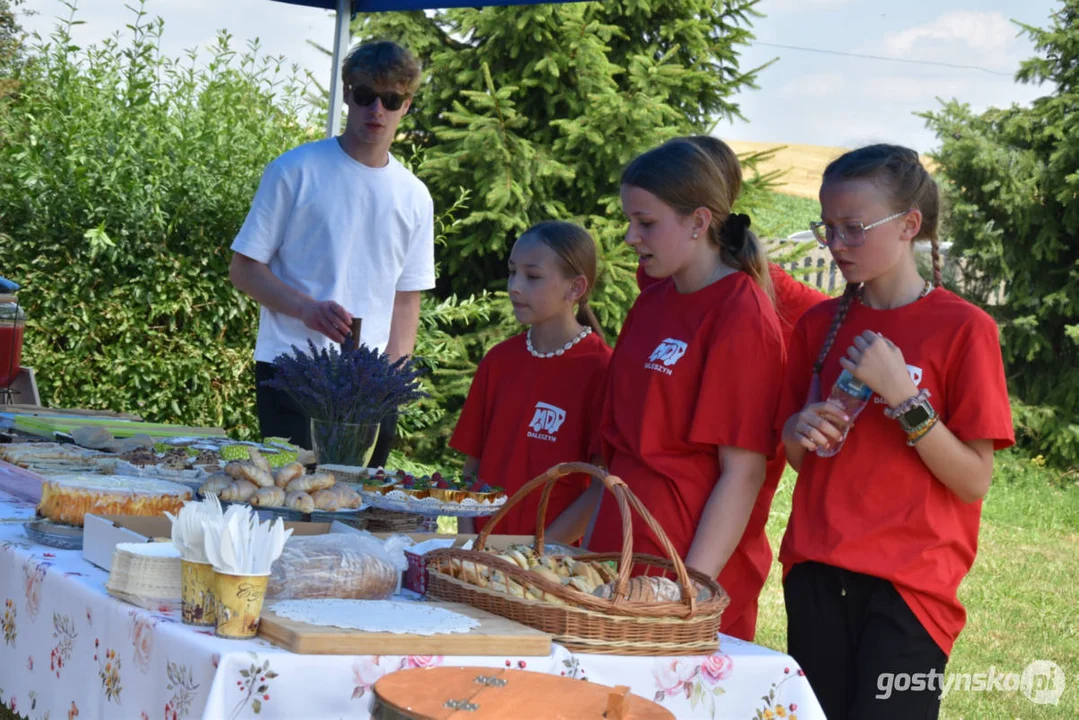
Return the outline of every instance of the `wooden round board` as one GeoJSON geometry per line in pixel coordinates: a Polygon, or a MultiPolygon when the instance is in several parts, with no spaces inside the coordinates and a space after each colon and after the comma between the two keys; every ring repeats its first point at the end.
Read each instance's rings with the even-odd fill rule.
{"type": "Polygon", "coordinates": [[[379,720],[512,720],[524,717],[534,717],[546,720],[673,720],[675,716],[657,703],[629,693],[628,687],[614,688],[580,680],[527,671],[477,667],[441,667],[437,668],[401,670],[384,676],[375,685],[376,704],[373,717],[379,720]]]}

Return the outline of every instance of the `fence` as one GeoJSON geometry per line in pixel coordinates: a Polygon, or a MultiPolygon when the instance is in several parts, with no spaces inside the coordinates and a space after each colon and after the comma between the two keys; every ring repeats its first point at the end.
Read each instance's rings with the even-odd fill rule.
{"type": "MultiPolygon", "coordinates": [[[[766,240],[769,256],[793,276],[831,295],[840,293],[846,284],[829,250],[821,247],[809,232],[804,232],[780,239],[766,240]],[[791,256],[796,256],[791,260],[784,259],[791,256]]],[[[957,258],[949,257],[951,243],[943,242],[940,247],[943,274],[947,285],[961,292],[974,290],[973,277],[964,272],[963,263],[957,258]]],[[[929,243],[919,242],[915,247],[920,263],[926,265],[925,272],[931,267],[931,248],[929,243]]],[[[1000,282],[990,291],[984,294],[987,304],[994,305],[1003,303],[1004,283],[1000,282]]]]}

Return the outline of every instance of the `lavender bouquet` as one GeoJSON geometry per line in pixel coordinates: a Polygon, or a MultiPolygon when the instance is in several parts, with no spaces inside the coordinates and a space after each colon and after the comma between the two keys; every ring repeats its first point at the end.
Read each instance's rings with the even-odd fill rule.
{"type": "Polygon", "coordinates": [[[377,439],[378,423],[402,406],[428,395],[420,389],[419,378],[422,372],[410,356],[391,363],[388,356],[362,344],[357,348],[350,335],[338,351],[335,345],[320,350],[309,340],[309,354],[293,346],[293,353],[279,355],[273,362],[276,371],[274,377],[263,382],[264,386],[285,392],[296,401],[312,421],[312,437],[319,462],[365,466],[377,439]]]}

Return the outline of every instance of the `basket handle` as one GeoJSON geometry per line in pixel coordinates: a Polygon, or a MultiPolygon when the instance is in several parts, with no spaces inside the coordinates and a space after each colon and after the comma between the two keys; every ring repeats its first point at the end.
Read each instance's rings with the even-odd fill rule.
{"type": "Polygon", "coordinates": [[[537,527],[535,537],[535,550],[540,555],[544,555],[544,536],[549,498],[554,486],[560,479],[573,474],[586,474],[601,481],[609,492],[615,496],[622,522],[622,548],[620,556],[617,580],[612,600],[616,605],[622,602],[633,564],[633,530],[630,506],[644,520],[663,549],[665,555],[674,565],[679,584],[682,590],[682,599],[691,615],[696,610],[696,595],[684,563],[660,525],[629,488],[624,481],[591,464],[579,462],[557,464],[527,483],[511,497],[483,528],[475,541],[473,549],[480,551],[485,549],[488,538],[499,521],[519,502],[538,487],[544,485],[537,515],[537,527]]]}

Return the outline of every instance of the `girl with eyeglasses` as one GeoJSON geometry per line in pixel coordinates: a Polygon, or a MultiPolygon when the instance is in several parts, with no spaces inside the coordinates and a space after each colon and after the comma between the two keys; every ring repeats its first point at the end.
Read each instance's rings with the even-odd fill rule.
{"type": "Polygon", "coordinates": [[[975,558],[982,500],[991,482],[994,452],[1015,443],[996,323],[987,314],[942,287],[937,231],[939,190],[912,149],[877,144],[847,153],[826,167],[820,192],[822,221],[811,225],[819,241],[829,249],[848,283],[842,296],[811,309],[796,325],[788,354],[787,378],[777,420],[789,462],[798,472],[789,523],[780,549],[788,623],[788,651],[801,664],[828,718],[937,718],[942,687],[926,682],[903,691],[882,685],[900,673],[942,680],[947,658],[966,618],[955,593],[975,558]],[[844,369],[873,393],[836,456],[820,457],[815,451],[839,440],[848,418],[839,406],[822,400],[844,369]],[[933,281],[923,280],[916,267],[914,242],[928,239],[932,245],[933,281]]]}

